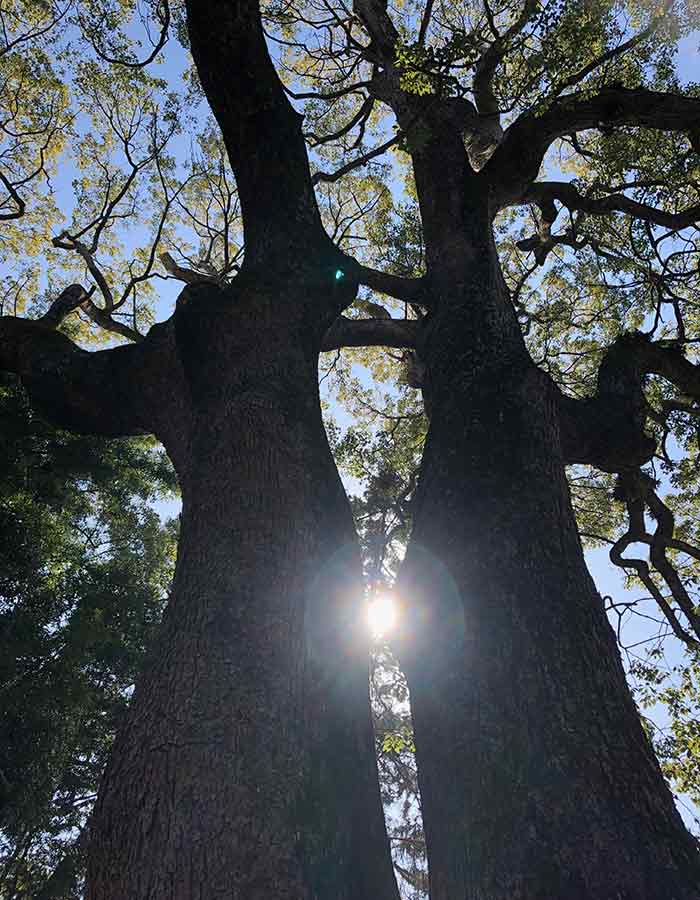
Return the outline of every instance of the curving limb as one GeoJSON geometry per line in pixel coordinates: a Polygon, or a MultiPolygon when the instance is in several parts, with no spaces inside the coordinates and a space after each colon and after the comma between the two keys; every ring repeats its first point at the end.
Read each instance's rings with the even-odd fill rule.
{"type": "MultiPolygon", "coordinates": [[[[564,96],[552,102],[544,112],[528,112],[522,115],[505,131],[503,139],[482,171],[482,175],[494,188],[494,203],[498,209],[518,201],[536,179],[548,148],[558,137],[592,128],[630,126],[679,132],[694,136],[700,127],[700,98],[642,89],[627,89],[617,84],[602,89],[592,97],[579,93],[564,96]]],[[[692,138],[694,147],[697,138],[692,138]]]]}
{"type": "MultiPolygon", "coordinates": [[[[597,391],[592,398],[578,400],[559,394],[559,409],[563,451],[567,464],[583,463],[618,475],[614,497],[626,505],[629,527],[610,548],[610,560],[618,567],[635,573],[657,604],[673,632],[687,646],[700,647],[700,616],[668,552],[675,549],[700,561],[700,549],[676,537],[674,514],[657,493],[655,481],[638,467],[650,460],[656,449],[656,441],[645,432],[646,419],[653,414],[644,396],[644,380],[649,373],[663,376],[685,394],[700,400],[700,367],[690,362],[677,347],[663,342],[653,342],[641,333],[622,334],[606,351],[599,367],[597,391]],[[648,559],[625,556],[625,552],[634,544],[646,544],[649,548],[648,559]],[[657,522],[653,534],[647,529],[645,511],[657,522]],[[666,593],[658,585],[659,578],[664,582],[666,593]]],[[[670,407],[693,412],[697,409],[673,402],[670,407]]]]}
{"type": "Polygon", "coordinates": [[[648,408],[643,389],[644,369],[635,350],[641,336],[623,334],[607,350],[599,366],[596,393],[591,398],[577,399],[558,393],[561,440],[566,464],[588,464],[607,472],[619,472],[651,460],[657,444],[645,431],[648,408]]]}

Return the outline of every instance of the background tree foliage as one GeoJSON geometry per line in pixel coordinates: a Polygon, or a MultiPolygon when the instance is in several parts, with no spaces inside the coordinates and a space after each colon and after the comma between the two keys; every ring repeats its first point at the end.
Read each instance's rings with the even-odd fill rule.
{"type": "MultiPolygon", "coordinates": [[[[60,327],[83,342],[138,340],[165,311],[163,283],[234,279],[244,252],[235,182],[187,54],[181,3],[15,1],[0,10],[0,130],[2,312],[40,317],[69,282],[79,282],[81,294],[60,327]]],[[[146,505],[173,485],[172,475],[147,442],[108,443],[57,434],[30,415],[15,386],[3,387],[3,564],[3,632],[19,668],[7,671],[4,699],[13,737],[0,764],[5,801],[6,869],[2,890],[20,895],[24,878],[39,882],[59,861],[84,821],[98,772],[167,585],[173,537],[146,505]]],[[[697,357],[700,194],[700,137],[623,126],[572,133],[556,141],[544,164],[547,183],[503,210],[497,221],[498,248],[510,294],[534,359],[570,397],[592,397],[603,352],[621,335],[635,329],[697,357]]],[[[421,97],[473,99],[493,124],[466,138],[471,158],[483,166],[501,129],[528,107],[544,114],[555,99],[573,88],[590,94],[610,84],[700,95],[700,87],[677,69],[678,46],[695,46],[700,19],[695,3],[601,0],[406,2],[390,8],[400,37],[396,58],[404,89],[421,97]]],[[[631,592],[609,599],[639,703],[665,710],[663,728],[651,725],[657,751],[673,786],[697,802],[700,795],[700,745],[698,735],[698,548],[699,408],[655,375],[644,386],[659,453],[633,484],[586,466],[568,470],[580,531],[587,547],[608,547],[631,592]]],[[[421,277],[426,267],[406,135],[367,87],[379,71],[360,17],[340,2],[265,3],[265,24],[277,67],[303,119],[324,223],[333,240],[367,264],[402,277],[421,277]]],[[[371,590],[393,583],[411,525],[411,501],[432,399],[413,351],[365,348],[332,352],[321,363],[329,432],[338,464],[348,479],[371,590]]],[[[398,869],[410,891],[425,890],[406,688],[390,656],[382,650],[373,675],[384,797],[393,810],[398,869]]],[[[391,299],[378,285],[363,288],[348,317],[418,320],[421,306],[391,299]]]]}
{"type": "Polygon", "coordinates": [[[5,377],[0,388],[0,661],[0,897],[77,897],[82,864],[80,836],[93,802],[112,739],[128,700],[150,634],[159,621],[174,561],[176,522],[164,524],[152,504],[159,498],[171,496],[177,488],[169,461],[151,439],[110,441],[58,432],[33,413],[15,380],[5,377]]]}

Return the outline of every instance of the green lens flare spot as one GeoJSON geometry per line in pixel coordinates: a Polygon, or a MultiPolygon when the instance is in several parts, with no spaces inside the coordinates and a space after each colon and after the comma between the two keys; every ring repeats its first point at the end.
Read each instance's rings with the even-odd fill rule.
{"type": "Polygon", "coordinates": [[[342,280],[345,276],[344,270],[338,269],[335,272],[335,280],[338,281],[342,280]]]}

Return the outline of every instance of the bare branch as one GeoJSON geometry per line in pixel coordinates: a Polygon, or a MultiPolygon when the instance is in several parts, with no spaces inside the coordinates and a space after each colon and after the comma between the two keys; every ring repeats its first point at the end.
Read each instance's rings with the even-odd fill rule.
{"type": "Polygon", "coordinates": [[[661,610],[676,636],[688,646],[693,647],[700,645],[700,619],[677,571],[666,555],[666,551],[672,544],[675,525],[672,512],[656,494],[654,481],[642,471],[632,469],[620,474],[614,496],[626,503],[629,520],[627,532],[613,546],[610,551],[611,562],[622,568],[634,570],[661,610]],[[674,610],[654,581],[647,561],[637,558],[629,558],[622,555],[625,549],[633,543],[645,543],[650,545],[650,561],[667,586],[673,599],[686,618],[693,634],[682,626],[674,610]],[[645,505],[656,520],[657,526],[653,535],[648,534],[645,523],[645,505]]]}
{"type": "Polygon", "coordinates": [[[48,310],[38,321],[50,328],[57,328],[66,317],[77,308],[89,299],[90,295],[81,284],[71,284],[61,292],[61,293],[51,304],[48,310]]]}
{"type": "Polygon", "coordinates": [[[363,89],[371,87],[372,81],[361,81],[346,86],[337,90],[322,93],[312,92],[295,92],[285,85],[283,85],[286,94],[294,99],[314,99],[324,101],[332,101],[354,93],[359,93],[363,89]]]}
{"type": "Polygon", "coordinates": [[[144,336],[137,330],[116,319],[102,308],[93,303],[89,298],[81,304],[81,308],[89,317],[93,321],[104,330],[121,336],[132,342],[137,343],[143,340],[144,336]]]}
{"type": "Polygon", "coordinates": [[[219,282],[216,278],[195,271],[181,266],[177,263],[170,253],[166,252],[160,254],[159,258],[165,269],[172,277],[187,284],[191,284],[202,281],[206,281],[219,282]]]}

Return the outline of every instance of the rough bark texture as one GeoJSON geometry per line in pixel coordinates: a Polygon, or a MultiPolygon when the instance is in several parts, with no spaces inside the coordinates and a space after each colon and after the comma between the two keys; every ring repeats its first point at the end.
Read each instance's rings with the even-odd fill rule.
{"type": "Polygon", "coordinates": [[[469,266],[460,282],[441,280],[438,258],[432,284],[436,307],[416,345],[428,369],[434,405],[415,507],[415,526],[400,585],[408,614],[401,642],[401,658],[409,682],[430,872],[431,900],[690,900],[700,893],[700,867],[696,844],[684,828],[642,728],[626,684],[614,637],[583,558],[565,478],[557,391],[527,358],[502,286],[489,228],[480,240],[473,231],[469,266]]]}
{"type": "Polygon", "coordinates": [[[357,549],[350,512],[328,447],[321,420],[317,384],[317,353],[324,328],[308,326],[310,296],[280,296],[279,286],[241,275],[229,291],[202,284],[186,288],[170,331],[173,403],[165,395],[159,433],[176,463],[183,490],[182,533],[173,590],[160,637],[136,689],[127,723],[117,740],[92,823],[88,900],[192,900],[225,896],[242,900],[368,898],[395,900],[396,892],[379,798],[368,700],[367,653],[358,629],[361,594],[357,549]]]}

